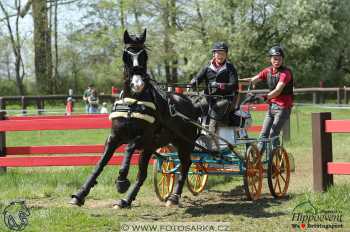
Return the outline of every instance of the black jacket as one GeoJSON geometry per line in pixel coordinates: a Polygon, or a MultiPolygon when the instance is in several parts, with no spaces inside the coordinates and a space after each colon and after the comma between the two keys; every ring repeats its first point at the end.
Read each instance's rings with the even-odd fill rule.
{"type": "Polygon", "coordinates": [[[238,77],[237,72],[233,64],[227,61],[226,61],[225,65],[218,70],[215,69],[211,63],[207,64],[191,81],[191,85],[195,85],[196,81],[199,84],[205,81],[206,87],[205,94],[222,95],[236,95],[238,91],[238,77]],[[211,87],[213,82],[224,83],[224,89],[214,88],[211,87]]]}

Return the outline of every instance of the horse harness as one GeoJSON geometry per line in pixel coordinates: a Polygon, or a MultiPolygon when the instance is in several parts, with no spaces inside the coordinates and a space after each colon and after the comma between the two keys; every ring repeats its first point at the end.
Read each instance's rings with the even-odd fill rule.
{"type": "Polygon", "coordinates": [[[109,116],[110,121],[111,120],[120,117],[129,119],[133,118],[140,119],[152,124],[154,123],[156,119],[155,114],[156,116],[156,107],[154,103],[153,102],[145,101],[140,101],[133,98],[124,98],[115,102],[113,107],[112,112],[109,116]]]}
{"type": "MultiPolygon", "coordinates": [[[[143,120],[149,123],[153,124],[156,119],[155,114],[156,116],[156,107],[153,102],[145,101],[139,101],[133,98],[124,98],[115,102],[113,107],[112,112],[109,116],[110,121],[115,118],[120,118],[120,117],[128,119],[134,118],[143,120]]],[[[175,105],[171,103],[169,96],[166,97],[168,104],[171,117],[179,117],[195,126],[200,129],[203,129],[212,135],[212,136],[217,137],[214,133],[211,133],[204,128],[199,124],[185,115],[176,110],[175,105]]],[[[203,151],[220,158],[224,158],[216,152],[208,149],[197,143],[195,145],[203,151]]],[[[186,141],[188,141],[187,137],[182,134],[177,133],[165,125],[165,126],[186,141]]]]}

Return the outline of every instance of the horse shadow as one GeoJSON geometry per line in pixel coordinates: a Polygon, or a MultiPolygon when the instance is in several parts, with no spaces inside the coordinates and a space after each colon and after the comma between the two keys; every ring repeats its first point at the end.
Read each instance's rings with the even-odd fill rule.
{"type": "Polygon", "coordinates": [[[232,215],[243,215],[247,217],[254,218],[271,218],[273,217],[286,215],[289,213],[283,210],[271,212],[268,210],[269,208],[281,205],[287,201],[291,200],[291,196],[287,196],[283,198],[277,199],[272,197],[267,194],[262,194],[260,199],[255,201],[246,201],[244,193],[240,186],[232,190],[228,191],[207,190],[211,193],[217,194],[220,199],[217,201],[204,196],[186,203],[188,204],[185,213],[189,214],[193,217],[200,217],[204,215],[223,215],[227,214],[232,215]]]}

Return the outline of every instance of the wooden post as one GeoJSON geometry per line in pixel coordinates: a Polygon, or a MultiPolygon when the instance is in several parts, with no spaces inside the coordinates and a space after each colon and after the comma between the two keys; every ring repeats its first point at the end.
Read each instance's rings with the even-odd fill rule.
{"type": "Polygon", "coordinates": [[[37,110],[39,115],[42,115],[44,110],[44,99],[42,97],[38,97],[36,101],[37,101],[37,110]]]}
{"type": "Polygon", "coordinates": [[[320,104],[324,104],[325,102],[324,92],[321,92],[319,95],[319,102],[320,104]]]}
{"type": "Polygon", "coordinates": [[[24,96],[22,96],[21,101],[22,115],[25,115],[27,112],[26,107],[27,109],[27,105],[26,100],[24,96]]]}
{"type": "Polygon", "coordinates": [[[41,111],[42,109],[41,113],[43,114],[45,110],[45,100],[43,97],[41,100],[41,111]]]}
{"type": "Polygon", "coordinates": [[[38,110],[38,114],[40,115],[44,113],[45,109],[45,99],[42,97],[41,97],[37,100],[38,110]]]}
{"type": "Polygon", "coordinates": [[[318,96],[316,91],[315,91],[312,93],[313,97],[313,104],[318,104],[318,96]]]}
{"type": "Polygon", "coordinates": [[[319,192],[325,191],[329,186],[333,185],[333,175],[329,175],[327,172],[327,163],[332,161],[332,133],[325,133],[325,120],[331,120],[331,112],[324,112],[322,113],[312,113],[312,132],[313,154],[313,179],[314,191],[319,192]]]}
{"type": "MultiPolygon", "coordinates": [[[[6,136],[5,132],[0,132],[0,157],[2,157],[6,156],[6,136]]],[[[2,111],[0,113],[0,120],[5,120],[5,118],[6,112],[2,111]]],[[[7,169],[6,167],[0,167],[0,174],[6,173],[7,169]]]]}
{"type": "Polygon", "coordinates": [[[283,142],[288,141],[290,141],[290,117],[285,123],[282,129],[283,137],[282,136],[283,142]]]}
{"type": "MultiPolygon", "coordinates": [[[[319,103],[324,104],[325,102],[324,93],[322,90],[319,95],[319,103]]],[[[324,88],[324,81],[322,80],[320,80],[319,85],[320,88],[324,88]]]]}
{"type": "Polygon", "coordinates": [[[347,90],[346,86],[344,86],[344,104],[348,104],[348,97],[347,90]]]}
{"type": "Polygon", "coordinates": [[[6,110],[6,103],[4,98],[2,97],[0,97],[0,110],[1,112],[6,110]]]}
{"type": "Polygon", "coordinates": [[[338,88],[337,91],[337,104],[341,104],[341,88],[338,88]]]}

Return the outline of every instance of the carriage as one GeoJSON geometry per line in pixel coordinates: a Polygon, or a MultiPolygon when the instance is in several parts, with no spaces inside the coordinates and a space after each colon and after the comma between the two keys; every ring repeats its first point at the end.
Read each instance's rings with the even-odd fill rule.
{"type": "MultiPolygon", "coordinates": [[[[206,129],[204,125],[196,125],[204,132],[198,138],[196,143],[209,150],[197,149],[193,150],[191,157],[192,163],[188,175],[187,182],[187,186],[190,192],[195,196],[202,192],[205,188],[210,175],[219,175],[242,176],[243,180],[244,190],[248,200],[256,200],[260,197],[262,190],[264,176],[266,176],[271,195],[276,198],[280,198],[286,195],[288,189],[290,177],[290,167],[288,154],[282,145],[273,146],[273,141],[279,137],[274,138],[262,139],[253,138],[248,136],[247,130],[251,123],[249,102],[255,99],[251,98],[244,100],[234,115],[239,116],[239,124],[231,127],[224,124],[219,124],[216,133],[211,133],[206,129]],[[218,154],[212,154],[209,152],[214,138],[220,141],[218,154]],[[257,146],[259,142],[265,145],[265,150],[261,155],[257,146]]],[[[166,201],[167,197],[172,193],[176,177],[179,172],[180,162],[175,149],[170,145],[160,148],[155,157],[153,165],[153,182],[155,193],[160,201],[166,201]]]]}

